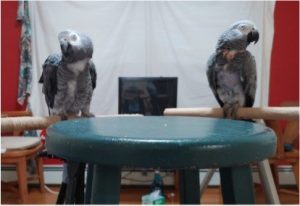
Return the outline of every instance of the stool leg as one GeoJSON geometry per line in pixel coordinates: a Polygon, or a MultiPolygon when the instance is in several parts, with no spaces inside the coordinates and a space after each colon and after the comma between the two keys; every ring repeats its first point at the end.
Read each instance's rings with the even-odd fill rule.
{"type": "Polygon", "coordinates": [[[56,204],[64,204],[66,200],[67,185],[68,181],[68,165],[66,162],[63,164],[62,181],[58,195],[56,202],[56,204]]]}
{"type": "Polygon", "coordinates": [[[40,190],[42,193],[45,192],[45,185],[44,180],[43,165],[42,158],[37,156],[35,159],[36,163],[36,169],[39,181],[40,189],[40,190]]]}
{"type": "Polygon", "coordinates": [[[80,165],[78,169],[78,173],[76,175],[77,180],[76,184],[76,197],[75,204],[84,204],[84,191],[85,183],[84,185],[85,177],[85,168],[86,164],[84,163],[80,163],[80,165]]]}
{"type": "Polygon", "coordinates": [[[67,204],[75,204],[75,202],[76,196],[75,198],[76,191],[77,179],[75,178],[71,178],[73,179],[70,179],[66,185],[67,185],[66,189],[65,202],[67,204]]]}
{"type": "Polygon", "coordinates": [[[67,204],[74,204],[76,200],[76,188],[78,180],[78,174],[80,169],[80,163],[68,161],[66,165],[67,175],[67,184],[65,202],[67,204]]]}
{"type": "Polygon", "coordinates": [[[269,162],[267,159],[259,162],[258,163],[258,168],[261,184],[262,182],[263,189],[265,193],[266,201],[267,203],[272,204],[280,204],[279,198],[273,178],[269,163],[269,162]]]}
{"type": "Polygon", "coordinates": [[[85,204],[91,204],[91,197],[92,185],[93,179],[94,165],[92,164],[88,164],[87,179],[86,187],[85,204]]]}
{"type": "Polygon", "coordinates": [[[192,170],[180,170],[179,177],[180,175],[180,203],[183,204],[200,204],[200,194],[199,175],[199,171],[198,169],[194,169],[192,170]]]}
{"type": "Polygon", "coordinates": [[[18,184],[19,196],[20,194],[22,204],[26,204],[28,199],[28,191],[27,178],[26,163],[26,159],[24,158],[20,158],[17,164],[17,168],[18,184]]]}
{"type": "Polygon", "coordinates": [[[93,204],[119,204],[120,193],[121,175],[121,169],[120,167],[99,165],[94,165],[94,174],[92,187],[91,202],[93,204]]]}
{"type": "Polygon", "coordinates": [[[254,191],[251,169],[249,165],[244,165],[246,166],[239,166],[227,168],[220,168],[221,184],[222,193],[223,199],[223,203],[226,204],[254,204],[255,202],[254,191]]]}
{"type": "Polygon", "coordinates": [[[60,188],[60,189],[56,202],[57,205],[64,204],[65,200],[67,185],[67,183],[62,182],[60,188]]]}

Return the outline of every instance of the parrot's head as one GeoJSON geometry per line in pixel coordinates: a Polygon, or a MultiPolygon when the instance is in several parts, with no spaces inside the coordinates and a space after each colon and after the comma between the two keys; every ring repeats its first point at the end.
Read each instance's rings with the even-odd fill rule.
{"type": "Polygon", "coordinates": [[[73,62],[84,59],[88,58],[92,58],[93,50],[93,45],[91,39],[86,35],[75,31],[69,30],[65,30],[67,31],[63,31],[58,34],[58,38],[60,45],[62,53],[63,59],[67,62],[73,62]]]}
{"type": "Polygon", "coordinates": [[[242,20],[235,23],[231,26],[231,30],[235,30],[234,29],[238,30],[241,34],[246,36],[248,44],[250,44],[252,42],[257,43],[257,42],[259,39],[259,33],[254,23],[248,20],[242,20]]]}
{"type": "Polygon", "coordinates": [[[221,49],[238,50],[245,50],[248,45],[252,42],[256,43],[259,39],[259,33],[254,23],[248,20],[240,20],[231,25],[228,30],[225,31],[221,36],[218,42],[217,48],[221,49]]]}

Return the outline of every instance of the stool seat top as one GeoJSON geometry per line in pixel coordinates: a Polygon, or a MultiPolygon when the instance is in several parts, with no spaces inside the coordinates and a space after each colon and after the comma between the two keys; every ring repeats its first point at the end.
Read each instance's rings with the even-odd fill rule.
{"type": "Polygon", "coordinates": [[[270,129],[262,125],[250,122],[213,118],[191,117],[157,116],[120,116],[118,117],[104,117],[79,119],[59,122],[50,126],[47,130],[46,146],[49,152],[66,159],[74,161],[109,165],[135,167],[167,168],[213,168],[247,164],[267,158],[275,153],[276,140],[274,132],[270,129]]]}
{"type": "Polygon", "coordinates": [[[27,137],[21,136],[23,137],[9,136],[11,137],[6,136],[8,137],[1,137],[1,146],[2,150],[18,150],[31,148],[39,144],[41,141],[39,137],[27,137]]]}

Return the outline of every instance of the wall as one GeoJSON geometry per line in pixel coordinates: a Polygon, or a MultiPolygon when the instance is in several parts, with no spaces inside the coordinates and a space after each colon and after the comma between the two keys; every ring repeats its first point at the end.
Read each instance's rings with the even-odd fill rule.
{"type": "MultiPolygon", "coordinates": [[[[275,13],[275,30],[274,43],[271,62],[270,90],[269,103],[272,106],[276,106],[280,104],[280,102],[288,100],[299,100],[299,18],[299,3],[295,1],[293,2],[285,2],[276,2],[275,13]]],[[[18,78],[19,68],[19,40],[21,27],[19,22],[16,21],[16,16],[18,1],[1,2],[1,8],[2,12],[1,17],[1,61],[1,111],[16,110],[22,109],[23,108],[16,103],[17,93],[18,78]]]]}

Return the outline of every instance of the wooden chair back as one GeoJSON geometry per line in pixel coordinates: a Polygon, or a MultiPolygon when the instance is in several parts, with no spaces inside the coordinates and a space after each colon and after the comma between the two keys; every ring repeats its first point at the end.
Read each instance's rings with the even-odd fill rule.
{"type": "MultiPolygon", "coordinates": [[[[1,153],[1,164],[9,164],[16,165],[17,180],[18,186],[18,190],[20,197],[21,203],[24,204],[28,203],[29,198],[28,195],[28,190],[27,186],[28,180],[38,180],[40,187],[40,191],[43,192],[45,191],[45,187],[43,169],[43,165],[42,158],[36,155],[44,149],[44,145],[40,142],[33,147],[24,149],[10,150],[6,151],[5,153],[1,153]],[[27,166],[26,162],[30,159],[34,159],[36,166],[36,175],[27,176],[27,166]]],[[[27,111],[6,111],[1,113],[1,118],[16,117],[32,116],[32,113],[27,111]]],[[[1,181],[2,187],[10,190],[15,191],[14,182],[5,182],[1,181]]],[[[13,136],[22,136],[23,131],[12,131],[13,136]]],[[[23,137],[19,139],[24,139],[23,137]]]]}
{"type": "MultiPolygon", "coordinates": [[[[278,165],[291,165],[293,170],[297,186],[299,191],[299,119],[297,120],[282,120],[284,121],[276,120],[265,120],[266,125],[273,129],[277,136],[277,151],[275,156],[269,160],[270,162],[272,171],[274,178],[275,183],[278,190],[283,192],[292,194],[299,195],[298,192],[295,193],[279,188],[279,182],[278,165]],[[286,147],[289,146],[289,148],[286,147]]],[[[286,107],[296,106],[299,107],[299,102],[285,102],[280,105],[286,107]]]]}

